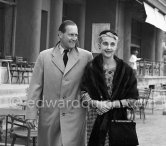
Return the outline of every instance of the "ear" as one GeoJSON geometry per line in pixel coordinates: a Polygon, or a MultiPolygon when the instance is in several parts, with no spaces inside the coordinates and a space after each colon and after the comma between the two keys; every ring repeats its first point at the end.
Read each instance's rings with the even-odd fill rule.
{"type": "Polygon", "coordinates": [[[101,47],[101,44],[99,42],[98,45],[99,51],[101,47]]]}
{"type": "Polygon", "coordinates": [[[58,31],[58,35],[61,40],[63,33],[60,31],[58,31]]]}

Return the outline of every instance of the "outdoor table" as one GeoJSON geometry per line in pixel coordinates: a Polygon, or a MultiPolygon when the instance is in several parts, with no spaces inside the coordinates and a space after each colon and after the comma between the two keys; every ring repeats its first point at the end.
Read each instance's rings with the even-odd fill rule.
{"type": "Polygon", "coordinates": [[[7,69],[9,82],[11,85],[11,79],[10,68],[10,64],[9,66],[10,62],[14,61],[13,60],[5,59],[0,59],[0,65],[1,67],[3,62],[7,63],[7,69]]]}

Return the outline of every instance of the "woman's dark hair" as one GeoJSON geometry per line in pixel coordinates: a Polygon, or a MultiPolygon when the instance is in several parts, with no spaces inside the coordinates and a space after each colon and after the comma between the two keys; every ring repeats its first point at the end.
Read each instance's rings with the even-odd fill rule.
{"type": "Polygon", "coordinates": [[[99,36],[100,36],[109,32],[118,37],[117,33],[113,32],[115,31],[109,30],[105,30],[101,32],[100,32],[99,36]]]}
{"type": "Polygon", "coordinates": [[[65,33],[66,29],[66,26],[71,25],[75,25],[77,24],[70,20],[66,20],[64,21],[63,21],[58,30],[62,32],[63,33],[65,33]]]}

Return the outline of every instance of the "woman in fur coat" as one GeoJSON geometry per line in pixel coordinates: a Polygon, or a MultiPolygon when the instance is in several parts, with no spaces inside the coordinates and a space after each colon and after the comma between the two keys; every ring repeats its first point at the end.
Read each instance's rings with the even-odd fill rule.
{"type": "Polygon", "coordinates": [[[92,107],[88,114],[87,128],[88,146],[110,146],[111,140],[109,134],[110,129],[109,124],[109,120],[114,119],[120,119],[124,120],[127,119],[127,112],[126,108],[122,108],[125,115],[122,119],[120,106],[126,107],[131,105],[138,97],[137,80],[131,67],[126,63],[122,60],[115,56],[115,52],[117,51],[118,37],[116,33],[110,30],[105,30],[100,33],[98,43],[99,41],[99,48],[101,53],[92,60],[86,67],[83,78],[81,86],[82,90],[82,99],[83,103],[91,106],[92,107]]]}

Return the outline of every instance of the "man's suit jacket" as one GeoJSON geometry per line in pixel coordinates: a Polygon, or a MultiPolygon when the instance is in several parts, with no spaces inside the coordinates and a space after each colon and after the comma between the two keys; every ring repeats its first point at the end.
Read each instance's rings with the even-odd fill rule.
{"type": "Polygon", "coordinates": [[[68,61],[66,69],[63,62],[62,56],[58,47],[55,47],[41,52],[36,62],[28,93],[27,110],[26,119],[35,119],[37,115],[37,111],[39,107],[39,122],[38,145],[41,146],[85,146],[85,139],[86,117],[86,109],[80,107],[80,88],[79,88],[84,69],[87,64],[92,58],[92,54],[89,52],[80,48],[72,49],[69,55],[68,61]],[[36,102],[35,106],[31,103],[36,102]],[[37,103],[41,103],[38,106],[37,103]]]}

